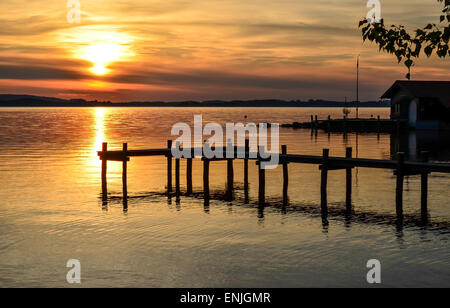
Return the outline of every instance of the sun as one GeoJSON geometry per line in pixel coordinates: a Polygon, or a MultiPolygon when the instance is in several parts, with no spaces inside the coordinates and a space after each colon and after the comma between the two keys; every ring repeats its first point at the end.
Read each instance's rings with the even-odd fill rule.
{"type": "Polygon", "coordinates": [[[136,55],[134,51],[134,45],[135,37],[124,31],[119,31],[119,29],[111,29],[111,27],[101,26],[85,26],[75,28],[70,31],[61,33],[59,40],[66,46],[70,46],[70,53],[73,58],[90,62],[89,71],[93,76],[101,76],[113,73],[114,69],[114,63],[121,62],[128,62],[136,55]]]}
{"type": "Polygon", "coordinates": [[[89,69],[92,73],[99,76],[108,74],[111,70],[107,66],[114,62],[122,59],[126,56],[125,48],[121,45],[117,43],[103,42],[99,42],[85,47],[80,56],[82,58],[92,63],[93,66],[89,69]]]}

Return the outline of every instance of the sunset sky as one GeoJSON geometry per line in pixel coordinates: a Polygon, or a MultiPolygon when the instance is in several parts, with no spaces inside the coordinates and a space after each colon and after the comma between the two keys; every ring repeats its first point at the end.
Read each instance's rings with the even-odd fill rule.
{"type": "MultiPolygon", "coordinates": [[[[25,94],[118,101],[157,100],[261,99],[266,98],[295,99],[355,99],[355,65],[357,55],[361,53],[361,100],[376,100],[395,79],[403,79],[407,71],[405,67],[397,63],[393,56],[379,53],[377,47],[368,42],[363,44],[357,24],[369,12],[365,0],[194,0],[187,1],[175,0],[80,0],[82,12],[81,24],[67,22],[66,0],[0,0],[0,93],[25,94]]],[[[435,0],[381,0],[382,16],[388,24],[404,24],[410,29],[437,21],[442,6],[435,0]]],[[[413,79],[448,80],[450,66],[448,60],[422,58],[412,70],[413,79]]]]}

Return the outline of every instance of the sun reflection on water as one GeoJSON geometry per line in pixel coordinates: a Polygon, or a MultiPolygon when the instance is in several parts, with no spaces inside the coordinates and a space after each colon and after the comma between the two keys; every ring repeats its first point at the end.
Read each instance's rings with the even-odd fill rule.
{"type": "Polygon", "coordinates": [[[96,151],[98,151],[102,149],[102,143],[105,142],[105,108],[96,108],[93,110],[94,114],[94,124],[95,138],[93,146],[94,149],[93,152],[96,156],[96,151]]]}

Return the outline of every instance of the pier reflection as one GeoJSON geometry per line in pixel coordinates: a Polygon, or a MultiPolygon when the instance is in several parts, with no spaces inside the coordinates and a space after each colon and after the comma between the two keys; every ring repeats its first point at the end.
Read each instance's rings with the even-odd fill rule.
{"type": "Polygon", "coordinates": [[[420,160],[420,153],[427,150],[430,154],[430,160],[446,162],[450,161],[450,132],[442,131],[421,131],[411,131],[407,133],[397,134],[391,134],[391,143],[390,150],[392,159],[396,159],[395,154],[399,152],[405,152],[407,160],[418,161],[420,160]]]}
{"type": "MultiPolygon", "coordinates": [[[[329,205],[326,211],[318,204],[300,204],[292,203],[286,206],[282,197],[274,198],[273,197],[266,201],[264,205],[259,204],[258,200],[251,200],[246,204],[245,193],[239,193],[240,189],[234,189],[238,191],[235,196],[235,201],[232,205],[226,200],[227,196],[227,190],[221,190],[211,191],[209,196],[206,199],[203,192],[180,192],[180,200],[186,199],[184,203],[189,204],[189,199],[203,200],[203,212],[208,215],[215,207],[226,206],[229,212],[234,208],[242,207],[255,209],[255,217],[258,224],[263,223],[268,213],[273,214],[278,212],[281,216],[292,215],[299,215],[307,217],[315,217],[320,221],[320,225],[323,233],[328,233],[330,226],[334,223],[341,222],[347,229],[351,229],[353,224],[384,225],[388,225],[392,226],[395,233],[400,241],[403,236],[405,228],[413,228],[427,231],[445,233],[450,232],[450,221],[431,221],[428,212],[425,213],[421,212],[410,214],[383,214],[371,211],[355,211],[353,208],[349,210],[345,203],[329,205]],[[218,201],[211,206],[211,200],[218,201]]],[[[124,214],[128,213],[128,203],[139,204],[142,200],[149,199],[166,198],[168,205],[172,205],[172,198],[167,198],[166,192],[150,192],[135,196],[129,196],[125,199],[118,193],[108,195],[107,199],[103,199],[103,195],[99,193],[99,199],[102,205],[104,211],[108,210],[108,206],[123,205],[124,214]]],[[[176,211],[182,211],[181,201],[176,202],[176,211]]]]}

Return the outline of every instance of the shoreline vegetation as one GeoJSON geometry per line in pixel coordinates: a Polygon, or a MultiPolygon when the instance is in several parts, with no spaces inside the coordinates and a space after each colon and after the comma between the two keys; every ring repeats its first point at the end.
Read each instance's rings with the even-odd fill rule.
{"type": "Polygon", "coordinates": [[[28,95],[5,95],[0,94],[0,107],[307,107],[311,108],[316,107],[324,107],[353,108],[358,106],[360,108],[386,108],[390,107],[390,101],[347,102],[343,102],[323,100],[310,100],[306,101],[294,100],[263,99],[259,100],[237,100],[225,101],[221,100],[193,101],[166,102],[162,101],[150,101],[146,102],[142,101],[118,102],[114,103],[109,101],[89,101],[82,99],[72,99],[68,100],[57,98],[28,95]]]}

